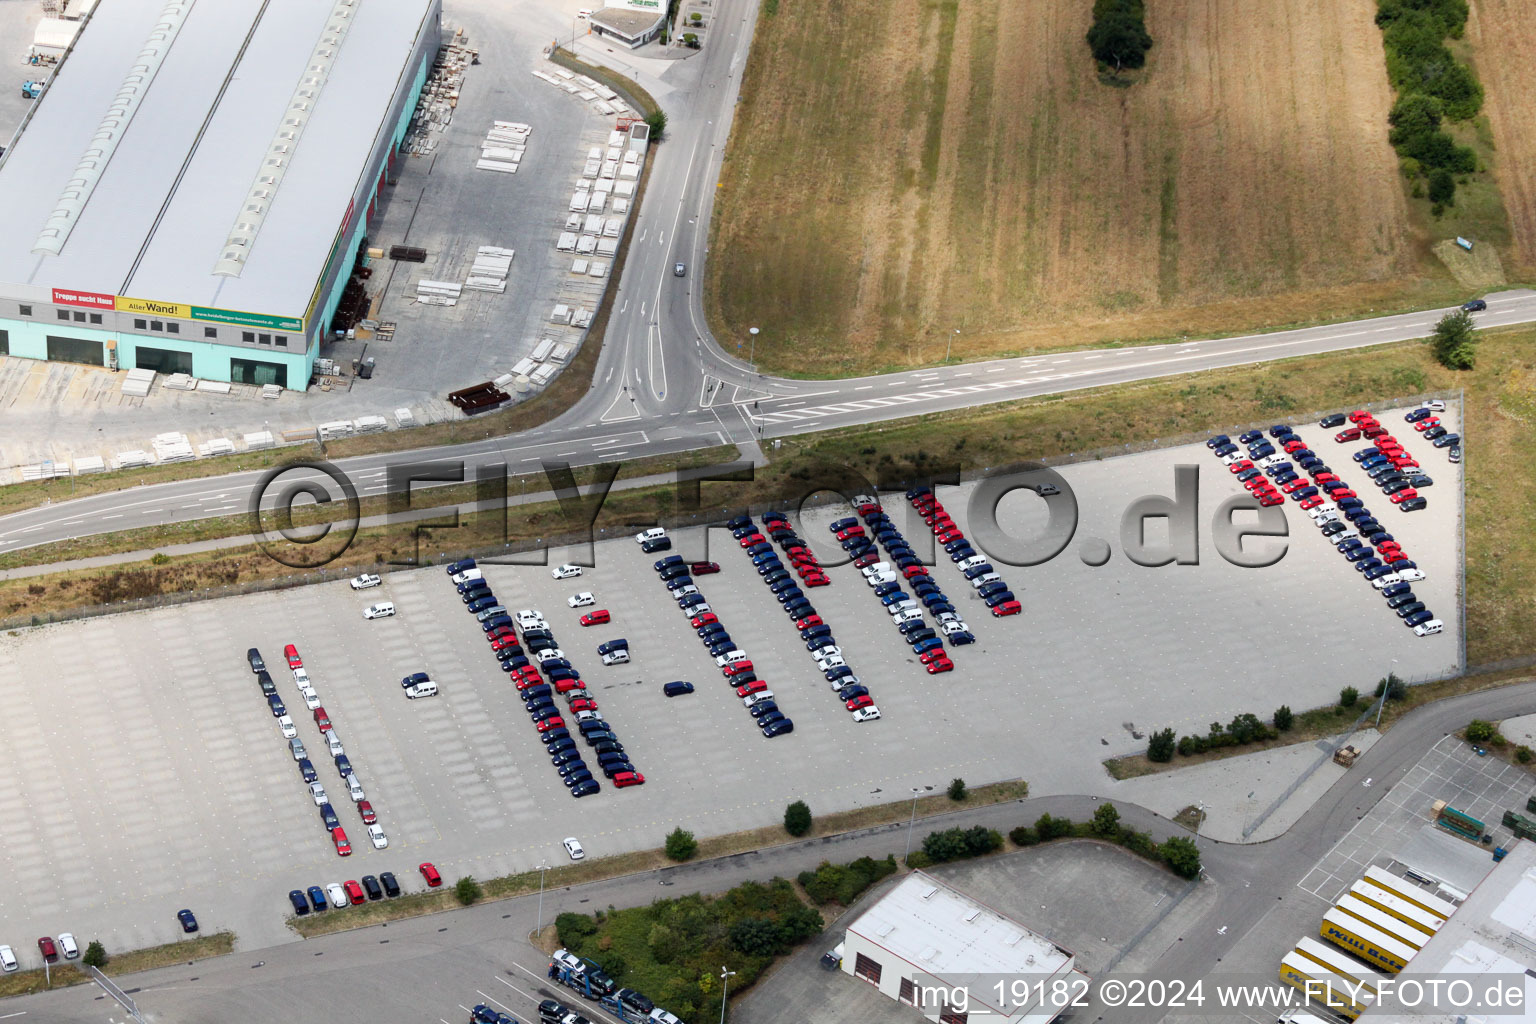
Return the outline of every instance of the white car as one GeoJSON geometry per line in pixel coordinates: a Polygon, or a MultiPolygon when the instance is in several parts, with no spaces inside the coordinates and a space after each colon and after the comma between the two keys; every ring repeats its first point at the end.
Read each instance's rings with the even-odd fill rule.
{"type": "Polygon", "coordinates": [[[1443,628],[1443,622],[1437,619],[1433,619],[1413,627],[1413,631],[1416,635],[1421,637],[1440,633],[1443,628]]]}
{"type": "Polygon", "coordinates": [[[564,659],[565,655],[562,649],[556,648],[552,648],[536,652],[534,656],[540,664],[551,660],[564,659]]]}
{"type": "Polygon", "coordinates": [[[816,661],[817,667],[824,672],[829,669],[846,666],[846,661],[839,653],[824,657],[818,657],[816,661]]]}
{"type": "Polygon", "coordinates": [[[301,690],[311,685],[307,672],[302,666],[291,669],[296,686],[301,690]]]}
{"type": "Polygon", "coordinates": [[[349,906],[349,899],[345,891],[339,882],[333,882],[326,885],[326,894],[332,906],[338,908],[349,906]]]}
{"type": "Polygon", "coordinates": [[[396,609],[392,602],[381,602],[369,606],[363,611],[364,618],[368,620],[394,616],[396,613],[396,609]]]}
{"type": "Polygon", "coordinates": [[[871,588],[878,587],[886,583],[895,582],[897,577],[895,573],[890,571],[876,575],[866,577],[866,582],[871,588]]]}
{"type": "Polygon", "coordinates": [[[64,959],[69,960],[80,958],[80,950],[72,933],[65,932],[60,934],[58,938],[58,945],[64,959]]]}
{"type": "Polygon", "coordinates": [[[881,715],[877,705],[870,705],[863,708],[858,709],[852,712],[852,717],[854,721],[859,723],[876,720],[880,719],[881,715]]]}
{"type": "Polygon", "coordinates": [[[743,651],[739,649],[734,649],[721,654],[715,658],[716,667],[722,667],[740,661],[749,660],[748,655],[743,651]]]}
{"type": "Polygon", "coordinates": [[[278,718],[278,722],[282,735],[286,739],[291,739],[297,736],[296,728],[290,715],[283,715],[278,718]]]}
{"type": "Polygon", "coordinates": [[[375,849],[384,849],[388,847],[388,840],[386,835],[381,826],[377,824],[367,825],[367,834],[372,844],[375,849]]]}
{"type": "Polygon", "coordinates": [[[1420,581],[1426,578],[1426,574],[1422,570],[1416,569],[1410,569],[1400,570],[1397,575],[1400,581],[1405,582],[1415,582],[1420,581]]]}
{"type": "Polygon", "coordinates": [[[966,631],[966,624],[962,621],[952,620],[941,623],[941,628],[944,635],[951,635],[955,633],[966,631]]]}
{"type": "Polygon", "coordinates": [[[546,624],[545,619],[539,611],[530,609],[526,609],[516,612],[515,617],[518,626],[524,629],[537,628],[543,628],[546,624]]]}
{"type": "Polygon", "coordinates": [[[687,584],[672,592],[672,596],[676,599],[680,599],[694,594],[699,594],[698,588],[691,584],[687,584]]]}
{"type": "Polygon", "coordinates": [[[556,567],[551,570],[551,577],[557,580],[560,580],[582,576],[582,568],[572,563],[566,563],[556,567]]]}
{"type": "Polygon", "coordinates": [[[970,580],[971,585],[977,590],[989,583],[1001,581],[1001,576],[994,572],[989,572],[970,580]]]}
{"type": "Polygon", "coordinates": [[[922,612],[915,608],[906,608],[901,610],[892,617],[895,624],[900,625],[906,622],[918,620],[922,618],[922,612]]]}
{"type": "Polygon", "coordinates": [[[974,566],[982,564],[987,561],[986,556],[980,555],[974,555],[964,559],[957,563],[956,567],[962,572],[974,566]]]}
{"type": "Polygon", "coordinates": [[[314,804],[318,806],[329,802],[326,792],[322,784],[317,782],[309,784],[309,789],[311,793],[314,804]]]}
{"type": "Polygon", "coordinates": [[[323,734],[327,742],[329,755],[334,758],[345,753],[344,748],[338,734],[333,728],[323,734]]]}
{"type": "Polygon", "coordinates": [[[856,675],[848,675],[836,680],[830,681],[830,688],[835,692],[839,691],[849,686],[856,685],[862,685],[860,678],[856,675]]]}
{"type": "Polygon", "coordinates": [[[317,692],[313,687],[305,687],[300,690],[307,708],[312,710],[321,706],[321,701],[317,692]]]}
{"type": "Polygon", "coordinates": [[[600,711],[588,709],[577,712],[576,717],[578,723],[588,721],[594,721],[601,720],[602,717],[600,711]]]}
{"type": "Polygon", "coordinates": [[[819,662],[834,657],[841,657],[841,647],[834,645],[828,645],[810,652],[815,660],[819,662]]]}
{"type": "Polygon", "coordinates": [[[691,618],[703,615],[712,611],[710,606],[706,601],[683,609],[685,615],[691,618]]]}
{"type": "Polygon", "coordinates": [[[1445,411],[1446,405],[1443,400],[1436,399],[1428,401],[1427,405],[1432,412],[1440,412],[1445,411]]]}
{"type": "Polygon", "coordinates": [[[1227,466],[1231,466],[1237,462],[1245,460],[1247,457],[1244,452],[1239,451],[1230,454],[1221,458],[1222,463],[1227,466]]]}
{"type": "Polygon", "coordinates": [[[580,972],[585,971],[585,964],[579,957],[562,948],[557,950],[551,955],[551,959],[570,970],[580,972]]]}
{"type": "Polygon", "coordinates": [[[0,945],[0,967],[6,973],[16,972],[19,968],[19,963],[11,947],[7,945],[0,945]]]}
{"type": "Polygon", "coordinates": [[[644,544],[650,541],[659,540],[666,537],[666,533],[664,529],[658,528],[651,528],[635,535],[636,542],[640,544],[644,544]]]}
{"type": "Polygon", "coordinates": [[[596,602],[594,594],[590,592],[582,592],[568,598],[567,603],[572,608],[576,608],[594,605],[596,602]]]}
{"type": "Polygon", "coordinates": [[[358,591],[375,587],[380,586],[382,582],[381,577],[377,575],[365,573],[349,580],[349,584],[352,589],[358,591]]]}
{"type": "Polygon", "coordinates": [[[750,708],[757,704],[774,699],[774,692],[768,689],[747,695],[741,699],[745,707],[750,708]]]}
{"type": "Polygon", "coordinates": [[[584,859],[585,854],[582,846],[578,839],[574,837],[568,837],[563,840],[563,845],[572,861],[576,861],[584,859]]]}
{"type": "Polygon", "coordinates": [[[363,788],[356,774],[354,773],[346,776],[346,781],[348,785],[350,798],[354,803],[362,801],[366,798],[363,788]]]}

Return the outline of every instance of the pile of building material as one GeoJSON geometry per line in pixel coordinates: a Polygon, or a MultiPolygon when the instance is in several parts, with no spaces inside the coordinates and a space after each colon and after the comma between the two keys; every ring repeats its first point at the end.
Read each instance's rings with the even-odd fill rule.
{"type": "Polygon", "coordinates": [[[586,75],[577,74],[556,65],[550,65],[548,71],[536,67],[531,71],[534,76],[587,102],[600,114],[624,117],[632,116],[632,110],[614,90],[586,75]]]}
{"type": "Polygon", "coordinates": [[[157,459],[160,463],[187,461],[194,458],[195,454],[187,435],[177,432],[161,433],[152,439],[152,445],[157,459]]]}
{"type": "Polygon", "coordinates": [[[449,306],[455,306],[464,287],[453,282],[435,281],[423,279],[417,282],[417,301],[423,304],[449,306]]]}
{"type": "Polygon", "coordinates": [[[132,450],[118,453],[114,460],[115,469],[123,469],[142,468],[153,464],[155,460],[153,456],[142,450],[132,450]]]}
{"type": "Polygon", "coordinates": [[[502,293],[506,290],[506,281],[515,252],[511,249],[493,246],[482,246],[477,249],[476,256],[464,286],[467,290],[502,293]]]}
{"type": "Polygon", "coordinates": [[[275,400],[281,397],[284,390],[282,386],[274,383],[262,385],[261,398],[275,400]]]}
{"type": "Polygon", "coordinates": [[[532,131],[532,127],[523,123],[497,120],[493,123],[481,145],[481,154],[476,164],[477,169],[509,173],[515,173],[526,150],[528,138],[532,131]]]}
{"type": "Polygon", "coordinates": [[[381,416],[372,415],[360,417],[354,422],[355,428],[358,433],[366,433],[384,430],[387,426],[387,421],[381,416]]]}
{"type": "Polygon", "coordinates": [[[355,432],[355,425],[350,419],[319,424],[318,433],[321,440],[332,440],[349,436],[355,432]]]}
{"type": "Polygon", "coordinates": [[[397,424],[401,427],[409,427],[414,425],[415,421],[414,415],[409,408],[402,407],[395,410],[394,414],[397,424]]]}
{"type": "Polygon", "coordinates": [[[248,450],[260,450],[274,447],[276,442],[273,434],[269,431],[258,431],[260,432],[247,433],[243,435],[243,440],[248,450]]]}
{"type": "Polygon", "coordinates": [[[84,475],[97,473],[105,471],[105,460],[99,456],[87,456],[75,460],[73,466],[76,475],[84,475]]]}
{"type": "Polygon", "coordinates": [[[440,47],[432,70],[424,84],[403,143],[403,148],[413,155],[427,155],[434,151],[440,134],[451,122],[467,67],[477,59],[477,52],[467,46],[461,30],[440,47]]]}
{"type": "Polygon", "coordinates": [[[132,369],[127,372],[120,389],[122,394],[134,397],[147,397],[156,376],[155,370],[147,369],[132,369]]]}
{"type": "Polygon", "coordinates": [[[197,380],[189,374],[183,373],[176,373],[167,377],[163,385],[167,389],[171,390],[190,391],[196,388],[197,380]]]}
{"type": "Polygon", "coordinates": [[[205,379],[198,379],[196,385],[196,389],[200,392],[219,394],[227,394],[231,393],[231,384],[228,382],[205,379]]]}
{"type": "Polygon", "coordinates": [[[235,451],[234,446],[228,438],[216,438],[201,443],[197,446],[200,457],[206,457],[231,454],[235,451]]]}
{"type": "Polygon", "coordinates": [[[22,481],[27,482],[66,477],[70,475],[69,464],[49,462],[21,467],[22,481]]]}

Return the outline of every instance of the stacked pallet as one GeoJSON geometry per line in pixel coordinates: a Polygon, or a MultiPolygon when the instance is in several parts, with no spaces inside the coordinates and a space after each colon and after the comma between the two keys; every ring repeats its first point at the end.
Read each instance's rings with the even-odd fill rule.
{"type": "Polygon", "coordinates": [[[196,456],[187,435],[177,432],[167,432],[155,436],[151,442],[157,459],[160,463],[188,461],[196,456]]]}
{"type": "Polygon", "coordinates": [[[432,70],[424,84],[404,140],[404,149],[414,155],[426,155],[435,150],[438,135],[451,123],[466,69],[477,57],[476,51],[465,45],[462,34],[456,34],[454,38],[441,46],[432,70]]]}
{"type": "Polygon", "coordinates": [[[274,384],[266,384],[262,386],[261,398],[275,400],[281,397],[283,389],[280,385],[274,384]]]}
{"type": "Polygon", "coordinates": [[[197,380],[189,374],[183,373],[174,373],[167,378],[163,385],[167,389],[173,390],[190,391],[196,388],[197,380]]]}
{"type": "Polygon", "coordinates": [[[481,154],[476,164],[477,169],[496,171],[504,173],[515,173],[526,149],[528,139],[533,127],[523,123],[496,120],[481,144],[481,154]]]}
{"type": "Polygon", "coordinates": [[[273,434],[268,430],[243,434],[243,440],[248,450],[261,450],[273,447],[276,443],[273,434]]]}
{"type": "Polygon", "coordinates": [[[477,249],[475,258],[464,286],[466,290],[502,293],[506,290],[506,281],[515,252],[511,249],[493,246],[482,246],[477,249]]]}
{"type": "Polygon", "coordinates": [[[199,444],[198,449],[200,457],[206,457],[231,454],[235,451],[234,446],[228,438],[216,438],[199,444]]]}
{"type": "Polygon", "coordinates": [[[155,371],[148,369],[134,369],[128,371],[120,389],[122,394],[133,397],[147,397],[156,376],[155,371]]]}
{"type": "Polygon", "coordinates": [[[81,475],[99,473],[105,471],[105,460],[99,456],[87,456],[74,460],[74,474],[81,475]]]}
{"type": "Polygon", "coordinates": [[[154,457],[143,450],[130,450],[116,454],[114,461],[115,468],[122,469],[142,468],[154,464],[154,457]]]}
{"type": "Polygon", "coordinates": [[[383,416],[371,415],[358,418],[355,422],[355,427],[358,433],[366,433],[380,431],[387,428],[387,422],[383,416]]]}
{"type": "Polygon", "coordinates": [[[196,388],[199,392],[204,392],[218,394],[230,394],[232,385],[228,382],[217,381],[206,379],[197,379],[196,388]]]}
{"type": "Polygon", "coordinates": [[[423,279],[417,282],[417,301],[423,304],[449,306],[455,306],[464,287],[454,282],[435,281],[423,279]]]}

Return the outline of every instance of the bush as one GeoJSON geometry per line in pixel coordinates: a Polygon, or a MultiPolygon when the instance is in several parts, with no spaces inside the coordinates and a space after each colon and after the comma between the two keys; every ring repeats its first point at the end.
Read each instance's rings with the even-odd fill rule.
{"type": "Polygon", "coordinates": [[[913,869],[919,869],[931,866],[934,862],[933,858],[920,849],[908,854],[905,859],[908,868],[913,869]]]}
{"type": "Polygon", "coordinates": [[[1275,729],[1281,732],[1289,731],[1292,727],[1294,723],[1294,715],[1288,705],[1281,705],[1275,712],[1273,718],[1275,729]]]}
{"type": "Polygon", "coordinates": [[[1533,751],[1528,745],[1519,745],[1515,751],[1515,758],[1521,764],[1529,764],[1533,759],[1533,751]]]}
{"type": "Polygon", "coordinates": [[[779,926],[771,920],[753,917],[739,920],[729,929],[729,941],[737,951],[750,956],[773,956],[782,952],[785,944],[779,926]]]}
{"type": "Polygon", "coordinates": [[[658,110],[645,115],[644,120],[650,130],[650,141],[653,143],[661,141],[665,134],[667,123],[667,117],[664,111],[658,110]]]}
{"type": "Polygon", "coordinates": [[[1438,168],[1430,174],[1427,196],[1430,201],[1438,205],[1454,205],[1454,199],[1456,188],[1456,182],[1451,172],[1443,168],[1438,168]]]}
{"type": "Polygon", "coordinates": [[[1154,762],[1164,763],[1171,761],[1176,747],[1175,734],[1173,728],[1167,728],[1154,732],[1150,737],[1147,755],[1148,759],[1154,762]]]}
{"type": "Polygon", "coordinates": [[[568,948],[579,945],[582,939],[596,934],[598,930],[598,923],[589,915],[567,912],[558,914],[555,921],[557,935],[562,945],[568,948]]]}
{"type": "Polygon", "coordinates": [[[1183,837],[1172,837],[1159,846],[1159,854],[1171,870],[1182,877],[1192,879],[1198,876],[1200,869],[1200,859],[1197,847],[1191,839],[1183,837]]]}
{"type": "Polygon", "coordinates": [[[835,903],[848,907],[869,887],[897,870],[897,866],[893,855],[879,862],[866,856],[841,866],[824,861],[815,871],[801,872],[797,879],[815,904],[835,903]]]}
{"type": "Polygon", "coordinates": [[[803,801],[797,800],[787,806],[784,817],[784,828],[790,835],[798,837],[806,835],[812,827],[812,816],[808,805],[803,801]]]}
{"type": "Polygon", "coordinates": [[[956,828],[933,832],[924,838],[921,850],[935,862],[941,862],[968,858],[985,854],[1000,848],[1003,842],[1001,834],[994,830],[979,825],[968,829],[956,828]]]}
{"type": "Polygon", "coordinates": [[[88,944],[81,961],[86,965],[99,969],[105,966],[109,960],[103,944],[98,940],[93,940],[88,944]]]}
{"type": "Polygon", "coordinates": [[[964,780],[960,778],[955,778],[950,782],[947,792],[949,798],[953,801],[958,802],[963,801],[967,798],[968,790],[964,780]]]}
{"type": "Polygon", "coordinates": [[[1073,823],[1070,818],[1054,817],[1047,813],[1043,813],[1037,820],[1034,827],[1037,834],[1042,842],[1070,835],[1073,831],[1073,823]]]}
{"type": "Polygon", "coordinates": [[[1096,809],[1091,824],[1092,832],[1101,837],[1115,837],[1119,831],[1119,812],[1111,803],[1103,803],[1096,809]]]}
{"type": "Polygon", "coordinates": [[[681,862],[691,859],[697,852],[698,844],[692,832],[677,827],[666,837],[664,849],[666,856],[671,860],[681,862]]]}
{"type": "Polygon", "coordinates": [[[1143,0],[1096,0],[1094,7],[1094,20],[1086,38],[1095,59],[1101,64],[1113,67],[1117,72],[1124,69],[1136,69],[1144,66],[1146,53],[1154,43],[1145,27],[1143,0]]]}
{"type": "Polygon", "coordinates": [[[1478,743],[1484,743],[1490,741],[1497,733],[1495,726],[1485,720],[1472,720],[1466,727],[1465,732],[1466,738],[1469,742],[1478,743]]]}
{"type": "Polygon", "coordinates": [[[1355,688],[1351,686],[1341,689],[1339,697],[1339,705],[1344,708],[1350,708],[1355,706],[1359,697],[1359,691],[1355,688]]]}
{"type": "Polygon", "coordinates": [[[1379,698],[1385,696],[1385,700],[1403,700],[1406,696],[1406,686],[1400,678],[1394,673],[1389,673],[1389,675],[1378,682],[1373,695],[1379,698]]]}
{"type": "Polygon", "coordinates": [[[468,906],[478,902],[484,895],[483,889],[478,881],[471,876],[463,876],[456,883],[454,889],[455,895],[461,905],[468,906]]]}
{"type": "Polygon", "coordinates": [[[1149,833],[1129,829],[1125,829],[1120,832],[1119,841],[1129,851],[1145,857],[1155,857],[1159,848],[1149,833]]]}

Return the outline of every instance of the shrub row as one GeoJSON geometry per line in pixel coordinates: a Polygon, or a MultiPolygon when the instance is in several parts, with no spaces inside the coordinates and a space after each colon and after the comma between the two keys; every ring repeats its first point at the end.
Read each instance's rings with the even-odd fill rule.
{"type": "Polygon", "coordinates": [[[1091,822],[1077,823],[1067,818],[1042,814],[1032,826],[1019,826],[1010,831],[1008,838],[1018,846],[1029,846],[1060,838],[1096,838],[1115,843],[1144,858],[1160,861],[1181,877],[1192,879],[1198,876],[1200,869],[1199,852],[1193,841],[1185,837],[1173,837],[1158,845],[1150,834],[1121,825],[1118,812],[1112,804],[1105,803],[1098,808],[1091,822]]]}
{"type": "Polygon", "coordinates": [[[1117,72],[1126,69],[1138,69],[1144,66],[1146,53],[1154,43],[1146,29],[1143,0],[1095,0],[1093,11],[1094,19],[1086,38],[1095,59],[1107,68],[1112,67],[1117,72]]]}
{"type": "Polygon", "coordinates": [[[925,867],[931,864],[980,856],[1001,849],[1004,837],[997,831],[979,825],[967,829],[958,827],[930,833],[924,838],[921,850],[907,856],[908,867],[925,867]]]}
{"type": "Polygon", "coordinates": [[[1446,205],[1453,205],[1457,177],[1475,172],[1479,168],[1473,149],[1458,144],[1441,126],[1443,121],[1467,120],[1479,112],[1484,92],[1470,68],[1456,60],[1443,40],[1462,37],[1468,12],[1466,0],[1378,0],[1376,23],[1382,30],[1389,79],[1399,96],[1389,115],[1389,140],[1400,157],[1404,174],[1411,178],[1428,178],[1428,196],[1438,214],[1446,205]]]}
{"type": "Polygon", "coordinates": [[[819,905],[834,902],[846,907],[851,906],[858,897],[872,885],[896,871],[898,865],[892,854],[885,859],[878,861],[866,856],[845,864],[834,864],[823,861],[816,870],[799,873],[798,880],[812,900],[819,905]]]}

